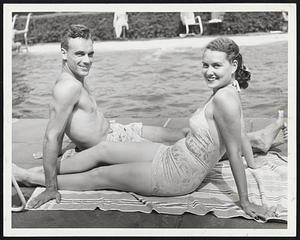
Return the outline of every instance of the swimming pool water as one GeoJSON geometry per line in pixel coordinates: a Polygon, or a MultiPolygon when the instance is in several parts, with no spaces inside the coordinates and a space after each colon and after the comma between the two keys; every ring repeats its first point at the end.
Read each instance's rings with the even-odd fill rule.
{"type": "MultiPolygon", "coordinates": [[[[105,117],[147,117],[151,118],[162,117],[188,117],[207,100],[211,93],[207,87],[201,74],[201,57],[202,49],[196,48],[175,48],[171,50],[152,49],[148,50],[134,50],[103,52],[95,52],[94,62],[90,73],[87,82],[95,97],[99,106],[105,113],[105,117]]],[[[246,66],[251,70],[252,78],[248,88],[242,91],[241,96],[245,117],[276,117],[278,108],[287,111],[288,99],[288,62],[287,58],[288,46],[287,42],[278,42],[273,44],[240,47],[246,66]]],[[[51,90],[61,71],[61,56],[53,53],[34,54],[30,53],[13,55],[12,62],[12,90],[13,104],[12,113],[14,118],[48,118],[48,105],[51,99],[51,90]]]]}

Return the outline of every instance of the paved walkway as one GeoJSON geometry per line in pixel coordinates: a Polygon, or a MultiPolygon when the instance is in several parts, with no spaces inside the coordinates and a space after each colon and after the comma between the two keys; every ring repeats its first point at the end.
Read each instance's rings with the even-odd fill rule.
{"type": "MultiPolygon", "coordinates": [[[[165,39],[143,40],[135,41],[137,40],[121,41],[99,41],[95,42],[94,47],[95,51],[102,51],[100,52],[109,51],[137,50],[154,49],[159,49],[168,50],[176,48],[188,48],[186,47],[200,48],[204,47],[207,43],[217,37],[215,36],[201,36],[197,37],[179,38],[165,39]]],[[[235,41],[238,45],[243,46],[248,46],[266,44],[276,42],[284,41],[288,41],[288,33],[260,33],[258,34],[236,35],[227,36],[235,41]]],[[[59,43],[49,43],[45,44],[39,44],[31,46],[29,48],[30,53],[43,53],[52,52],[52,53],[60,51],[59,43]]]]}

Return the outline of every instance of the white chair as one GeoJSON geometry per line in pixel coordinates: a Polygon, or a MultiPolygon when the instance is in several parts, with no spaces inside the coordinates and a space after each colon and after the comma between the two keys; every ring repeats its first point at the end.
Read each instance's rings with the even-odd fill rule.
{"type": "Polygon", "coordinates": [[[211,20],[208,21],[208,23],[222,23],[223,21],[223,17],[224,19],[225,12],[212,12],[211,15],[211,20]]]}
{"type": "Polygon", "coordinates": [[[184,34],[180,34],[181,37],[184,37],[188,35],[195,35],[194,33],[190,34],[189,31],[190,30],[189,27],[192,26],[199,26],[199,35],[202,35],[203,33],[203,28],[202,21],[200,16],[195,16],[193,12],[181,12],[180,14],[180,18],[182,23],[186,28],[186,33],[184,34]]]}
{"type": "Polygon", "coordinates": [[[226,12],[212,12],[211,15],[211,20],[210,20],[207,22],[208,26],[208,33],[210,34],[215,33],[219,33],[220,31],[221,25],[222,25],[225,13],[226,12]]]}
{"type": "Polygon", "coordinates": [[[14,29],[14,24],[15,26],[16,19],[18,15],[16,13],[13,17],[12,24],[12,29],[14,29]]]}
{"type": "MultiPolygon", "coordinates": [[[[25,47],[28,52],[28,41],[27,36],[29,28],[29,24],[32,13],[29,13],[27,16],[25,27],[23,30],[19,30],[15,29],[15,23],[17,16],[18,15],[14,15],[13,20],[13,32],[14,36],[21,34],[23,34],[24,37],[25,47]]],[[[14,37],[13,38],[14,40],[14,37]]]]}
{"type": "Polygon", "coordinates": [[[15,212],[19,212],[23,211],[26,205],[26,201],[24,196],[14,176],[12,174],[12,181],[13,185],[15,188],[17,192],[18,196],[21,201],[21,206],[17,207],[12,207],[12,211],[15,212]]]}

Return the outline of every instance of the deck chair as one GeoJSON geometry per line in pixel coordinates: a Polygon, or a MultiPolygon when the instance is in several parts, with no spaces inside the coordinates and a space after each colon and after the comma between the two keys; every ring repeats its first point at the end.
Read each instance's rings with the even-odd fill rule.
{"type": "Polygon", "coordinates": [[[223,20],[225,13],[226,12],[212,12],[211,15],[211,20],[210,20],[207,22],[208,26],[208,34],[216,34],[220,33],[221,28],[223,20]]]}
{"type": "Polygon", "coordinates": [[[14,26],[18,15],[16,13],[13,17],[12,22],[12,30],[13,28],[12,37],[12,51],[14,51],[19,52],[20,50],[21,44],[20,42],[16,42],[14,41],[15,39],[15,33],[14,26]]]}
{"type": "Polygon", "coordinates": [[[26,205],[26,201],[24,196],[14,176],[12,176],[12,181],[13,185],[15,188],[17,192],[18,196],[21,201],[21,206],[17,207],[12,207],[12,211],[15,212],[19,212],[23,211],[26,205]]]}
{"type": "Polygon", "coordinates": [[[189,33],[189,27],[192,26],[199,26],[200,33],[198,34],[201,35],[203,34],[203,28],[201,18],[200,16],[195,16],[193,12],[181,12],[180,14],[180,18],[182,23],[186,28],[186,32],[185,34],[181,34],[178,36],[183,37],[184,37],[188,35],[195,35],[194,33],[192,34],[189,33]]]}
{"type": "Polygon", "coordinates": [[[24,38],[25,46],[27,52],[28,50],[28,41],[27,37],[29,26],[29,24],[32,13],[29,13],[27,16],[25,27],[23,30],[18,30],[14,28],[16,26],[14,26],[17,16],[18,15],[14,15],[13,20],[13,32],[14,36],[18,35],[23,34],[24,38]]]}
{"type": "Polygon", "coordinates": [[[13,17],[12,24],[12,29],[14,29],[14,24],[15,26],[16,19],[18,15],[16,13],[13,17]]]}
{"type": "Polygon", "coordinates": [[[283,18],[282,31],[284,32],[288,32],[288,12],[282,12],[282,20],[283,18]]]}

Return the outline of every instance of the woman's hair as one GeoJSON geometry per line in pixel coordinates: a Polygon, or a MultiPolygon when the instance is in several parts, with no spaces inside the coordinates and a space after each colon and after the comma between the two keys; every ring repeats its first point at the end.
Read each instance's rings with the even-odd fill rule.
{"type": "Polygon", "coordinates": [[[63,48],[66,50],[68,50],[69,44],[69,39],[72,38],[77,38],[92,39],[92,36],[89,28],[83,25],[77,24],[73,24],[69,26],[69,28],[64,31],[61,37],[61,48],[63,48]]]}
{"type": "Polygon", "coordinates": [[[235,59],[238,63],[237,69],[235,73],[235,78],[238,82],[240,86],[240,87],[244,89],[248,87],[248,82],[251,78],[251,74],[247,69],[243,62],[242,56],[239,51],[239,46],[232,40],[228,38],[222,37],[220,37],[210,42],[204,49],[208,49],[212,51],[220,51],[226,53],[227,57],[227,59],[232,63],[235,59]]]}

